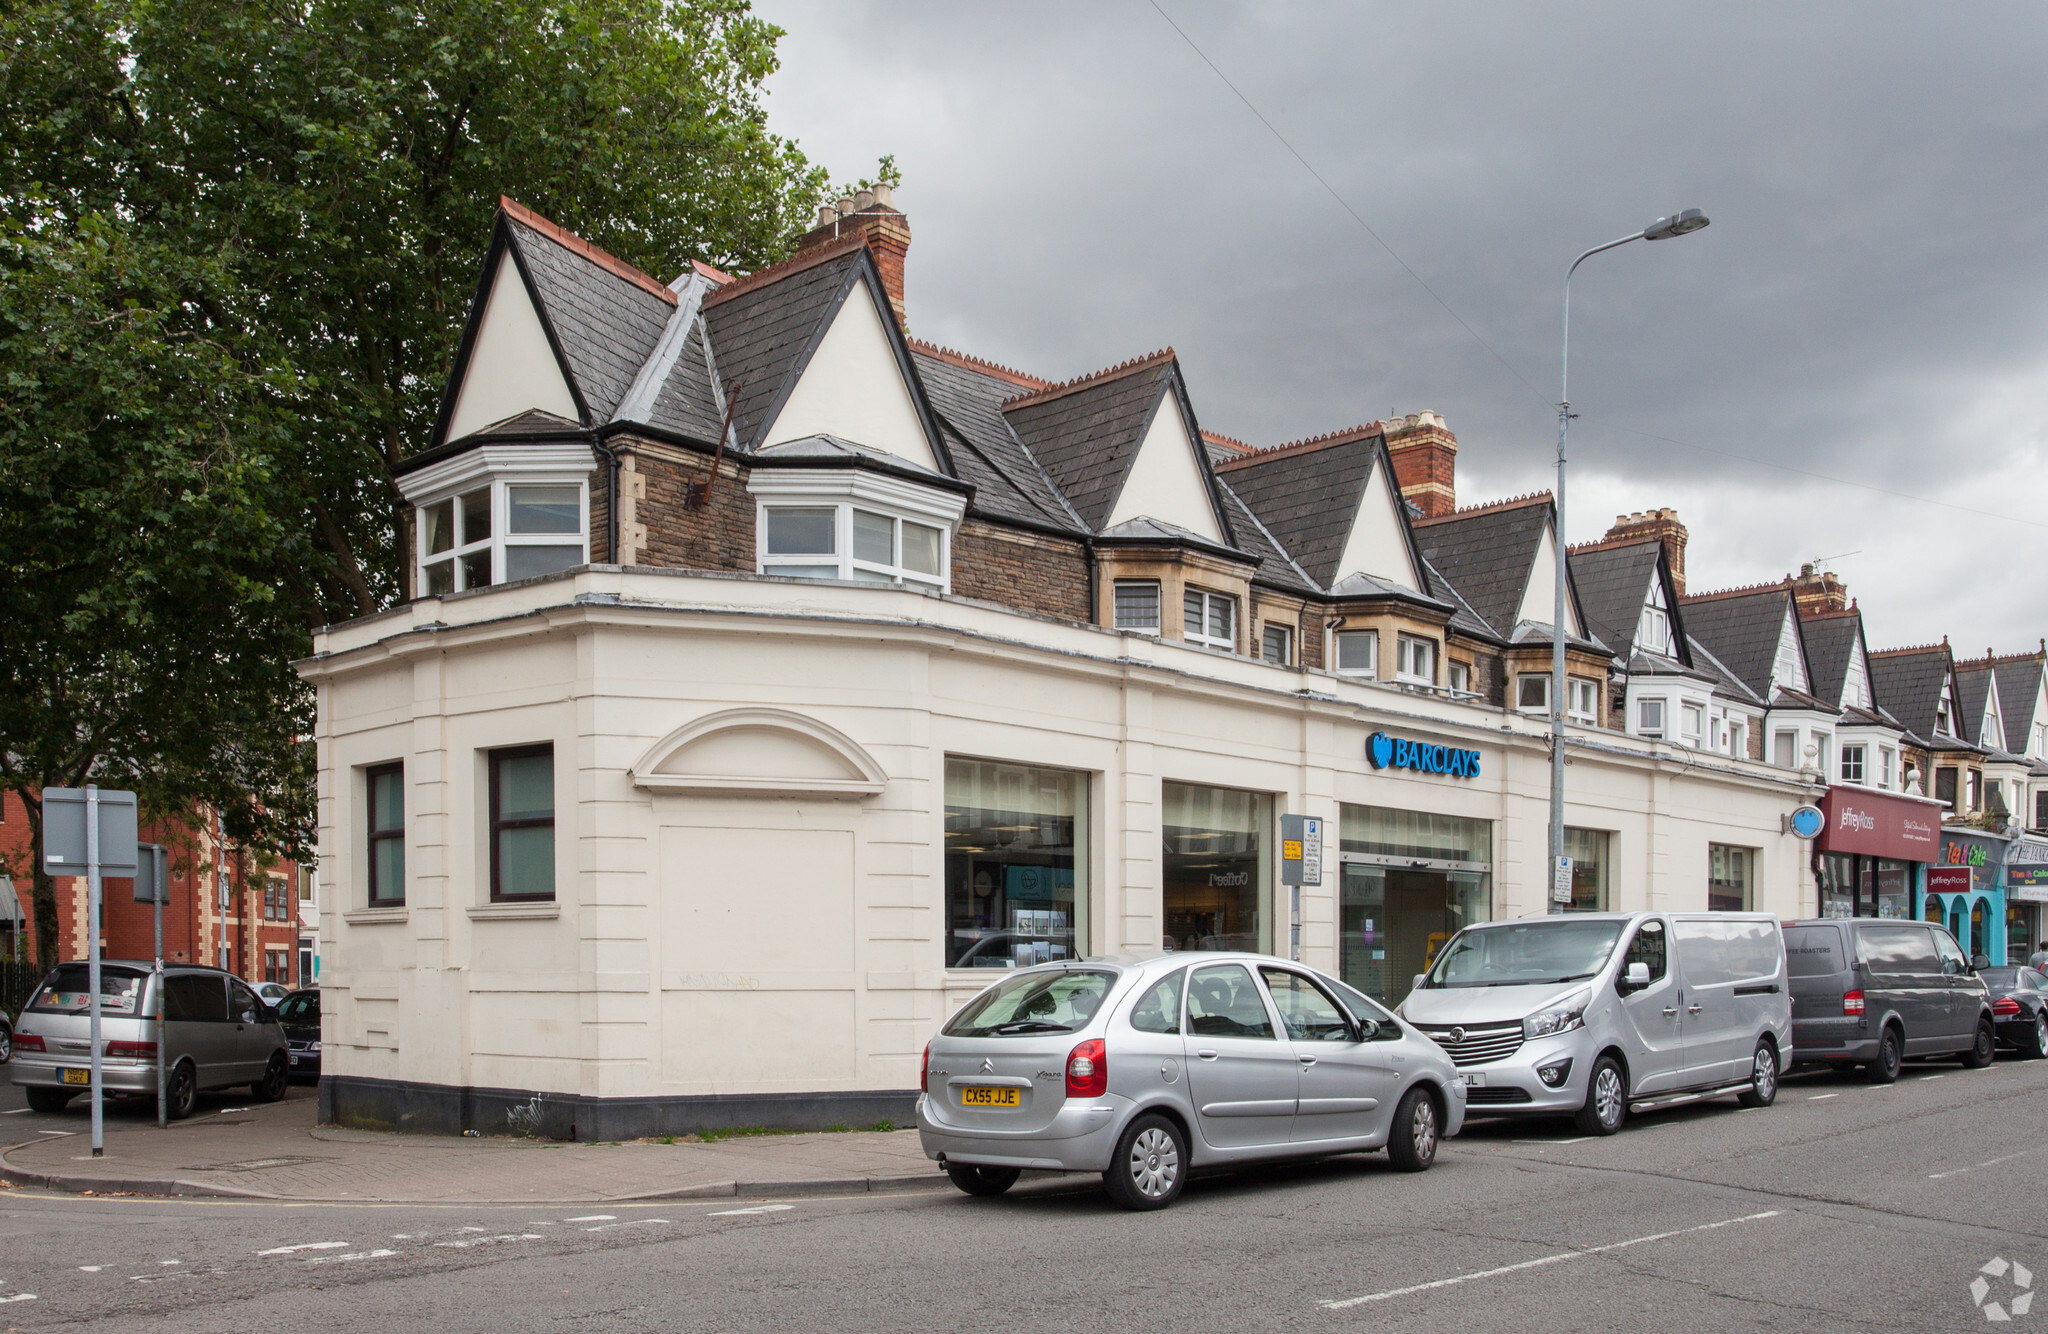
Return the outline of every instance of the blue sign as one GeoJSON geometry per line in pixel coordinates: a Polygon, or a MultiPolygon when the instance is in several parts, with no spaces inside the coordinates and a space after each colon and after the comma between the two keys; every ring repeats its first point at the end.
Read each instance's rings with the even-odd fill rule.
{"type": "Polygon", "coordinates": [[[1790,830],[1799,838],[1809,840],[1816,838],[1826,827],[1826,817],[1820,809],[1811,805],[1803,805],[1792,812],[1789,818],[1790,830]]]}
{"type": "Polygon", "coordinates": [[[1375,769],[1393,768],[1471,778],[1479,777],[1481,769],[1479,751],[1392,737],[1384,733],[1374,733],[1367,742],[1367,757],[1375,769]]]}

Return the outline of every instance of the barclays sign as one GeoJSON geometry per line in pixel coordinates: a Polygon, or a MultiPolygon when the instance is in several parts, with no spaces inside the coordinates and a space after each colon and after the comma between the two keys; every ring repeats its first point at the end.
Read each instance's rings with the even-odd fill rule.
{"type": "Polygon", "coordinates": [[[1373,767],[1379,770],[1390,768],[1468,778],[1480,777],[1481,759],[1479,751],[1393,737],[1383,733],[1375,733],[1367,740],[1366,755],[1373,767]]]}

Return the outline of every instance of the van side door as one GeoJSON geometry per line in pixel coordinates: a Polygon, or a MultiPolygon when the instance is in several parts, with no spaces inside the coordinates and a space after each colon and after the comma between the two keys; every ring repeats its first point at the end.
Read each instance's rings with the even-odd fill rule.
{"type": "Polygon", "coordinates": [[[1904,1055],[1913,1056],[1949,1050],[1954,1044],[1947,986],[1929,928],[1917,922],[1858,922],[1855,927],[1859,956],[1870,976],[1866,992],[1866,1013],[1874,1036],[1885,1013],[1896,1013],[1905,1030],[1904,1055]]]}
{"type": "Polygon", "coordinates": [[[235,1028],[228,1022],[228,998],[223,976],[205,972],[168,973],[165,982],[170,1031],[167,1036],[172,1045],[166,1059],[173,1062],[187,1056],[194,1063],[196,1084],[201,1088],[211,1088],[232,1081],[237,1056],[235,1028]]]}
{"type": "Polygon", "coordinates": [[[1629,1058],[1631,1094],[1649,1094],[1675,1088],[1684,1063],[1682,989],[1671,965],[1670,933],[1664,918],[1648,918],[1639,923],[1628,943],[1614,985],[1619,1001],[1622,1035],[1629,1058]],[[1649,972],[1648,984],[1638,987],[1626,982],[1631,964],[1643,963],[1649,972]]]}
{"type": "Polygon", "coordinates": [[[1735,939],[1733,928],[1749,925],[1730,921],[1681,918],[1673,922],[1674,945],[1682,987],[1685,1031],[1684,1064],[1678,1087],[1719,1086],[1739,1077],[1749,1068],[1750,1036],[1739,1027],[1734,991],[1738,970],[1734,965],[1735,939]]]}

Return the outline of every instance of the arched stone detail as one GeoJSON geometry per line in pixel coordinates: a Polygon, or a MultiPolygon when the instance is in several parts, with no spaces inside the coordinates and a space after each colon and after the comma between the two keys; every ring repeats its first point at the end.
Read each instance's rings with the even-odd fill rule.
{"type": "Polygon", "coordinates": [[[858,742],[822,722],[793,711],[766,707],[743,707],[710,713],[676,729],[649,748],[632,769],[635,786],[654,791],[709,795],[740,793],[767,795],[861,797],[882,793],[889,779],[879,764],[858,742]]]}

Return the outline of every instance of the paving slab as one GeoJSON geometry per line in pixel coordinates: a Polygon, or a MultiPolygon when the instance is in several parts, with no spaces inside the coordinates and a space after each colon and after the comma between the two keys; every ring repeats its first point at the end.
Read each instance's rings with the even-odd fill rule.
{"type": "Polygon", "coordinates": [[[153,1123],[108,1123],[103,1157],[92,1157],[87,1135],[44,1133],[0,1152],[0,1175],[13,1183],[81,1192],[227,1196],[300,1201],[443,1203],[599,1203],[713,1196],[913,1189],[943,1185],[946,1179],[923,1154],[914,1130],[757,1136],[711,1142],[580,1144],[500,1138],[462,1138],[383,1133],[314,1124],[315,1099],[295,1096],[282,1103],[213,1109],[160,1131],[153,1123]]]}

